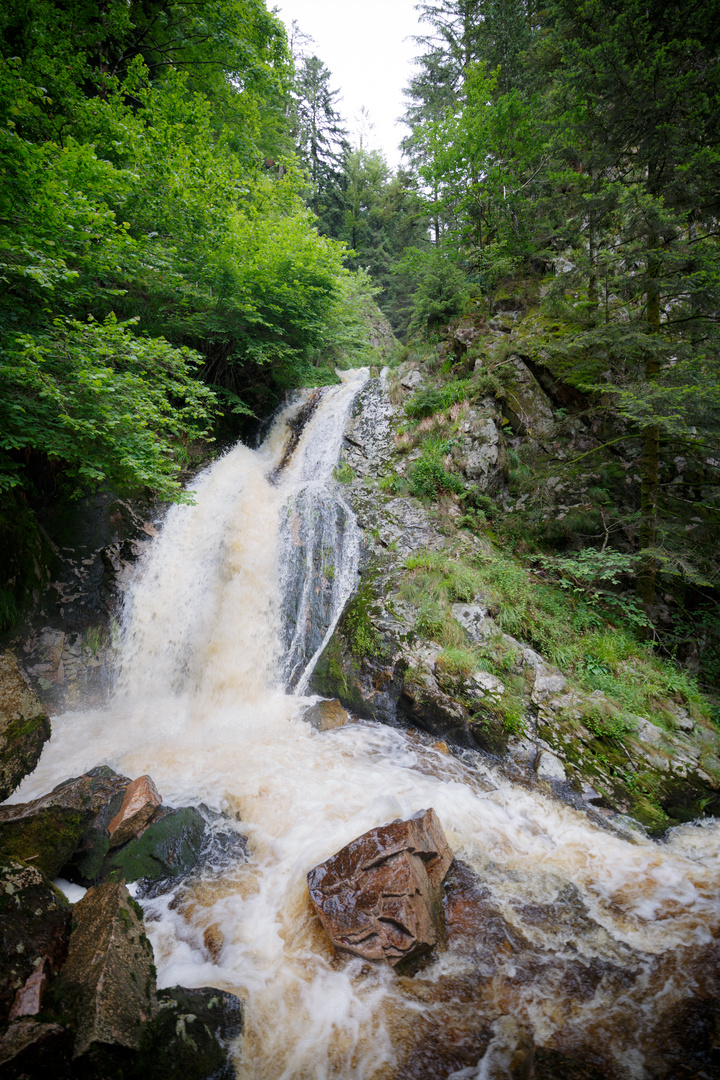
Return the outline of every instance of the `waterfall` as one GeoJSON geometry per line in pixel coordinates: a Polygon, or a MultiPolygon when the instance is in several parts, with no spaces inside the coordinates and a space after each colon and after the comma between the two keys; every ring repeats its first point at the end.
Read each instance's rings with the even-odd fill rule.
{"type": "MultiPolygon", "coordinates": [[[[590,1032],[618,1077],[652,1077],[644,1045],[656,1017],[682,995],[683,981],[705,978],[704,957],[718,928],[719,822],[677,828],[663,845],[601,829],[541,791],[512,783],[478,754],[457,759],[427,737],[367,722],[318,733],[302,720],[309,672],[355,583],[359,549],[357,522],[333,478],[344,427],[368,373],[351,373],[343,384],[287,406],[259,451],[239,445],[195,479],[196,505],[174,506],[142,564],[128,600],[116,687],[107,708],[59,716],[38,768],[13,799],[36,797],[69,776],[105,762],[128,776],[150,773],[169,805],[204,804],[227,815],[248,839],[249,859],[181,881],[169,893],[142,900],[161,985],[214,986],[236,993],[246,1002],[246,1033],[237,1048],[236,1073],[244,1080],[386,1080],[393,1077],[480,1076],[471,1062],[443,1051],[443,1033],[460,1027],[472,1033],[480,999],[490,1018],[510,1013],[533,1028],[536,1040],[569,1051],[590,1032]],[[338,962],[308,906],[306,872],[364,831],[433,806],[457,857],[480,877],[489,930],[476,927],[412,980],[359,962],[338,962]],[[496,941],[492,925],[506,928],[496,941]]],[[[468,1038],[467,1055],[477,1061],[484,1047],[468,1038]]]]}

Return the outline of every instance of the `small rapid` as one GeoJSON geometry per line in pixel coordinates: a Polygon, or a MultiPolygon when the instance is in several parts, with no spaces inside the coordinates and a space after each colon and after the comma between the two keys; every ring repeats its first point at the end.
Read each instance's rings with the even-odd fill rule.
{"type": "Polygon", "coordinates": [[[36,771],[13,797],[14,802],[37,796],[65,779],[104,762],[126,775],[151,774],[168,805],[204,805],[225,815],[248,840],[249,857],[187,878],[159,896],[141,898],[161,985],[213,986],[236,993],[246,1002],[246,1030],[235,1054],[241,1080],[387,1080],[404,1077],[480,1076],[467,1064],[483,1050],[477,1018],[480,1002],[488,1020],[510,1013],[533,1029],[535,1039],[568,1053],[592,1035],[607,1074],[642,1079],[653,1075],[647,1046],[658,1017],[684,993],[683,981],[706,979],[706,955],[719,931],[720,822],[676,828],[664,844],[607,831],[533,787],[515,785],[477,753],[455,757],[428,737],[364,721],[321,733],[304,722],[310,673],[357,581],[360,535],[354,515],[333,478],[345,425],[369,373],[359,372],[319,394],[288,457],[288,434],[306,400],[288,405],[257,452],[240,444],[195,479],[196,503],[170,508],[161,533],[144,558],[127,600],[115,688],[106,708],[65,714],[53,720],[53,734],[36,771]],[[365,830],[434,806],[456,857],[482,881],[483,927],[466,915],[467,932],[413,979],[355,961],[339,963],[309,907],[306,872],[365,830]],[[467,1056],[442,1049],[454,1029],[467,1029],[467,1056]]]}

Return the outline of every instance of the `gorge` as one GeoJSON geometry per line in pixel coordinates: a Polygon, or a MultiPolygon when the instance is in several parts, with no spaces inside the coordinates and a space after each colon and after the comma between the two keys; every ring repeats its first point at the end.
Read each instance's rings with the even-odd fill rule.
{"type": "MultiPolygon", "coordinates": [[[[158,986],[212,986],[239,996],[245,1007],[245,1033],[233,1048],[236,1075],[243,1080],[371,1080],[527,1076],[563,1078],[686,1078],[718,1075],[715,1046],[720,822],[712,818],[677,825],[656,842],[624,815],[584,805],[564,784],[535,773],[541,742],[523,772],[513,760],[413,726],[388,700],[383,722],[347,713],[336,726],[313,723],[313,673],[328,653],[347,602],[369,576],[367,522],[352,509],[374,499],[371,483],[351,491],[336,479],[341,450],[352,452],[365,409],[375,410],[365,430],[387,438],[391,413],[385,376],[346,371],[340,386],[304,392],[281,411],[259,450],[239,444],[194,479],[195,504],[174,506],[139,563],[127,592],[114,681],[107,704],[57,715],[39,765],[12,796],[13,804],[38,797],[62,781],[102,764],[133,777],[149,773],[168,804],[206,809],[247,841],[245,849],[159,886],[130,885],[142,908],[158,971],[158,986]],[[443,887],[448,943],[412,974],[335,955],[308,902],[307,872],[363,832],[433,807],[456,858],[443,887]]],[[[434,529],[417,503],[393,559],[426,547],[434,529]]],[[[366,435],[363,453],[369,461],[386,453],[366,435]]],[[[382,631],[389,613],[369,614],[382,631]]]]}

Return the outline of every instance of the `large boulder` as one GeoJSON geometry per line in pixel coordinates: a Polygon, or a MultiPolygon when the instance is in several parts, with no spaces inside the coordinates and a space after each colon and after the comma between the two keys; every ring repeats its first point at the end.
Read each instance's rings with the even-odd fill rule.
{"type": "Polygon", "coordinates": [[[339,953],[359,956],[367,960],[383,960],[397,968],[429,951],[444,938],[441,885],[453,858],[435,811],[428,808],[407,821],[396,821],[365,833],[307,874],[311,902],[334,947],[339,953]]]}
{"type": "Polygon", "coordinates": [[[188,989],[181,987],[173,987],[158,992],[158,1012],[154,1020],[147,1025],[143,1034],[139,1057],[132,1075],[155,1080],[206,1080],[211,1077],[221,1080],[231,1080],[235,1077],[227,1046],[241,1034],[243,1026],[242,1002],[233,995],[213,988],[188,989]]]}
{"type": "Polygon", "coordinates": [[[51,972],[58,970],[66,955],[71,923],[70,909],[66,898],[48,882],[34,865],[8,861],[0,869],[0,1021],[8,1017],[19,995],[36,973],[48,967],[51,972]]]}
{"type": "Polygon", "coordinates": [[[73,1056],[77,1058],[99,1047],[139,1048],[144,1025],[157,1014],[157,1002],[152,948],[146,936],[139,909],[123,885],[108,882],[90,889],[73,908],[73,928],[69,943],[68,957],[56,982],[53,992],[54,1005],[69,1018],[75,1034],[73,1056]]]}
{"type": "MultiPolygon", "coordinates": [[[[28,803],[0,806],[0,850],[8,857],[33,862],[47,878],[53,879],[76,852],[85,870],[98,870],[109,846],[108,821],[120,806],[124,792],[130,782],[128,778],[115,773],[108,767],[100,766],[79,777],[65,781],[49,793],[28,803]]],[[[85,872],[84,877],[91,878],[95,874],[85,872]]]]}
{"type": "Polygon", "coordinates": [[[162,808],[140,836],[134,838],[109,856],[103,865],[102,876],[104,880],[133,882],[143,879],[154,881],[177,878],[187,873],[196,866],[200,858],[205,840],[206,821],[197,809],[190,807],[176,809],[162,808]]]}
{"type": "Polygon", "coordinates": [[[45,742],[50,738],[51,730],[47,713],[19,670],[16,660],[9,652],[0,655],[0,803],[8,798],[24,777],[36,767],[45,742]]]}

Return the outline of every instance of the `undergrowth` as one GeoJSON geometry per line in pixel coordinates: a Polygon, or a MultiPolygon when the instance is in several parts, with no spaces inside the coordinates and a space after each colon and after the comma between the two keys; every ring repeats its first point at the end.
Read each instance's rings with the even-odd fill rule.
{"type": "Polygon", "coordinates": [[[708,715],[708,706],[692,676],[654,655],[648,644],[637,640],[629,630],[601,616],[582,598],[544,580],[511,557],[489,547],[472,559],[425,550],[413,554],[405,560],[406,575],[400,591],[404,599],[418,606],[417,632],[442,644],[450,658],[457,655],[450,650],[465,649],[480,669],[501,673],[512,669],[515,660],[512,646],[500,636],[480,646],[468,647],[465,632],[451,615],[452,603],[482,601],[489,609],[497,630],[532,645],[544,658],[570,676],[586,691],[601,690],[612,706],[609,716],[599,714],[588,721],[607,737],[620,737],[633,728],[633,714],[649,715],[672,730],[676,721],[666,699],[687,707],[695,716],[708,715]]]}

